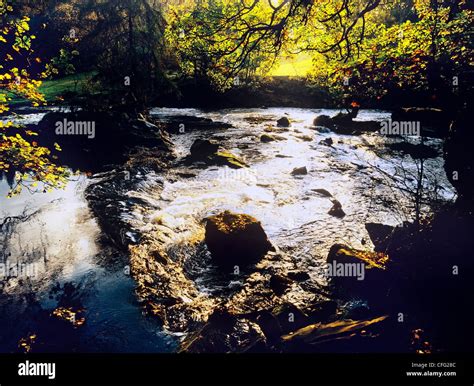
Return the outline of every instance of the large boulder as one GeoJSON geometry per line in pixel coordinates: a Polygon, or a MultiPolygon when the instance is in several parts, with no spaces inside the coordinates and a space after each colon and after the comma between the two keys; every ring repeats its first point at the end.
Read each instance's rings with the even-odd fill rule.
{"type": "Polygon", "coordinates": [[[243,268],[260,260],[272,247],[260,222],[253,217],[245,214],[236,214],[229,211],[224,212],[207,218],[205,230],[205,242],[211,254],[213,262],[219,266],[227,268],[237,266],[243,268]]]}
{"type": "Polygon", "coordinates": [[[190,149],[191,155],[192,157],[197,159],[206,158],[213,155],[217,152],[219,148],[219,144],[213,142],[209,140],[197,139],[192,145],[190,149]]]}

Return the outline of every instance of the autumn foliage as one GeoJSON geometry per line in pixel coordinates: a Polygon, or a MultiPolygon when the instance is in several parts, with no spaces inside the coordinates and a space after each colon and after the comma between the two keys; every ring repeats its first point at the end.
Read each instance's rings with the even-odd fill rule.
{"type": "MultiPolygon", "coordinates": [[[[31,190],[47,191],[55,187],[61,187],[65,185],[68,173],[66,168],[57,165],[54,161],[55,157],[50,149],[40,146],[35,138],[39,133],[26,129],[16,122],[15,115],[9,116],[9,103],[14,95],[18,95],[28,100],[35,107],[46,104],[44,97],[38,90],[41,84],[41,79],[47,76],[46,72],[36,74],[36,80],[29,71],[28,64],[33,62],[40,63],[41,59],[35,57],[32,46],[35,36],[30,34],[29,17],[14,17],[12,7],[4,0],[0,0],[0,20],[2,21],[0,31],[0,170],[0,174],[6,177],[11,187],[9,196],[17,194],[25,187],[31,190]],[[25,68],[20,68],[19,64],[26,64],[25,68]]],[[[59,145],[55,144],[55,151],[61,151],[59,145]]]]}

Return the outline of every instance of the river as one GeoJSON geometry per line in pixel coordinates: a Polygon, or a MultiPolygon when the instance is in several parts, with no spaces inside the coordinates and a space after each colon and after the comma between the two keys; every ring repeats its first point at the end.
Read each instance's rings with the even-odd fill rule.
{"type": "MultiPolygon", "coordinates": [[[[369,222],[396,225],[413,219],[413,198],[402,189],[396,189],[388,176],[404,175],[404,188],[415,188],[418,162],[409,155],[387,149],[386,145],[401,140],[372,133],[357,135],[342,135],[312,127],[314,117],[321,114],[334,115],[336,110],[284,108],[207,110],[156,108],[151,110],[152,116],[166,122],[184,114],[229,123],[233,127],[223,130],[185,130],[171,136],[178,157],[170,171],[161,177],[152,172],[142,176],[141,182],[126,194],[130,199],[139,198],[140,204],[126,205],[121,213],[122,220],[138,235],[150,234],[165,227],[172,236],[167,239],[165,248],[170,254],[187,256],[187,272],[201,293],[209,296],[222,293],[224,287],[239,283],[224,283],[212,277],[206,252],[189,242],[202,234],[202,219],[225,210],[252,215],[259,220],[273,244],[293,256],[293,264],[308,273],[313,286],[324,286],[327,280],[320,272],[330,247],[337,242],[361,249],[373,248],[364,225],[369,222]],[[193,142],[199,138],[212,139],[233,154],[245,160],[249,167],[240,169],[183,162],[193,142]],[[331,198],[341,203],[345,216],[341,218],[327,214],[333,204],[331,198]],[[286,115],[292,122],[288,129],[276,128],[276,119],[286,115]],[[278,140],[264,143],[259,139],[265,129],[278,140]],[[292,169],[306,167],[307,175],[292,176],[292,169]],[[162,187],[158,196],[154,185],[158,178],[162,187]]],[[[145,315],[135,296],[133,279],[119,267],[108,263],[119,252],[102,244],[101,230],[88,205],[83,193],[92,180],[79,174],[64,190],[32,194],[25,190],[18,196],[6,200],[8,186],[5,180],[0,181],[0,221],[2,233],[0,243],[4,263],[36,264],[35,275],[27,279],[13,278],[5,279],[0,300],[0,352],[10,352],[28,349],[29,345],[38,351],[115,352],[173,352],[178,338],[170,331],[163,331],[156,319],[145,315]],[[57,309],[76,316],[71,320],[57,309]]],[[[453,200],[456,192],[446,179],[441,153],[442,140],[429,138],[424,143],[439,151],[439,156],[425,160],[424,191],[433,192],[439,202],[453,200]]],[[[357,119],[382,121],[390,118],[390,112],[362,110],[357,119]]],[[[29,123],[38,121],[43,114],[25,115],[29,123]]],[[[415,144],[418,138],[406,138],[415,144]]]]}

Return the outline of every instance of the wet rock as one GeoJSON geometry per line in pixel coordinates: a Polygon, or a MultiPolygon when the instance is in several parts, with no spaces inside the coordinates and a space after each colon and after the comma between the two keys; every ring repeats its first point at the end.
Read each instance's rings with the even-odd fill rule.
{"type": "Polygon", "coordinates": [[[332,197],[332,194],[328,191],[325,189],[313,189],[311,190],[325,197],[332,197]]]}
{"type": "Polygon", "coordinates": [[[256,322],[230,314],[225,310],[217,309],[209,318],[204,327],[195,332],[188,335],[183,341],[181,345],[180,352],[193,353],[239,353],[251,351],[253,349],[257,351],[263,351],[266,346],[266,339],[265,335],[260,327],[256,322]]]}
{"type": "Polygon", "coordinates": [[[314,119],[313,124],[315,126],[319,126],[323,127],[330,128],[334,126],[334,124],[331,118],[327,115],[319,115],[314,119]]]}
{"type": "Polygon", "coordinates": [[[191,153],[190,160],[188,157],[188,162],[199,161],[204,162],[209,165],[213,164],[223,166],[228,166],[232,168],[242,168],[248,166],[243,160],[238,157],[227,151],[218,151],[220,145],[209,140],[197,139],[193,144],[190,149],[191,153]]]}
{"type": "Polygon", "coordinates": [[[217,152],[219,148],[219,144],[216,143],[209,140],[197,139],[192,145],[190,149],[191,155],[193,158],[200,159],[208,157],[213,155],[217,152]]]}
{"type": "Polygon", "coordinates": [[[253,125],[258,125],[270,120],[268,116],[250,116],[242,118],[245,120],[245,121],[253,125]]]}
{"type": "Polygon", "coordinates": [[[95,173],[110,170],[109,165],[122,165],[129,157],[130,151],[140,148],[152,149],[157,157],[159,152],[162,159],[171,157],[173,152],[173,145],[167,133],[138,115],[132,115],[121,113],[90,111],[83,110],[75,112],[48,112],[37,125],[28,125],[27,127],[38,134],[35,140],[43,146],[53,148],[55,143],[59,143],[63,151],[57,153],[58,158],[57,163],[71,168],[95,173]],[[70,122],[92,122],[93,126],[87,124],[87,130],[78,135],[65,135],[51,128],[56,127],[56,123],[65,121],[70,122]]]}
{"type": "Polygon", "coordinates": [[[172,133],[176,133],[189,132],[196,130],[214,130],[227,129],[233,126],[229,124],[222,122],[214,121],[208,118],[184,115],[168,116],[155,116],[151,111],[151,116],[156,118],[158,124],[162,127],[168,132],[172,133]]]}
{"type": "Polygon", "coordinates": [[[289,127],[291,125],[290,121],[287,117],[283,117],[277,120],[277,125],[281,127],[289,127]]]}
{"type": "Polygon", "coordinates": [[[268,133],[284,133],[289,131],[289,129],[285,127],[278,127],[268,126],[264,128],[264,131],[268,133]]]}
{"type": "Polygon", "coordinates": [[[319,143],[326,146],[331,146],[333,145],[333,141],[330,137],[320,141],[319,143]]]}
{"type": "Polygon", "coordinates": [[[366,320],[355,321],[353,320],[345,320],[337,321],[325,324],[319,323],[306,326],[295,331],[293,333],[282,336],[283,342],[290,343],[304,343],[312,345],[317,344],[320,342],[326,342],[329,340],[341,340],[339,339],[354,337],[357,332],[361,332],[375,324],[381,323],[387,319],[388,315],[384,315],[377,318],[366,320]]]}
{"type": "MultiPolygon", "coordinates": [[[[352,120],[357,116],[358,109],[354,109],[347,113],[340,112],[333,117],[332,118],[326,115],[322,115],[315,118],[313,124],[316,128],[321,127],[328,128],[341,134],[351,134],[355,135],[367,131],[374,132],[380,130],[380,123],[376,121],[356,121],[352,120]]],[[[323,131],[320,132],[327,132],[327,130],[323,131]]]]}
{"type": "Polygon", "coordinates": [[[225,165],[235,169],[247,167],[248,165],[243,160],[229,152],[225,151],[218,151],[220,152],[215,153],[213,157],[212,158],[214,162],[218,165],[225,165]]]}
{"type": "Polygon", "coordinates": [[[306,142],[310,142],[313,141],[314,138],[312,136],[306,135],[299,135],[295,137],[299,139],[300,139],[306,142]]]}
{"type": "Polygon", "coordinates": [[[294,170],[290,173],[294,176],[304,175],[308,174],[308,172],[306,166],[302,166],[304,167],[300,167],[293,169],[294,170]]]}
{"type": "Polygon", "coordinates": [[[276,295],[280,296],[284,294],[292,285],[293,281],[287,277],[286,277],[282,275],[276,274],[271,276],[269,283],[270,287],[276,295]]]}
{"type": "Polygon", "coordinates": [[[275,135],[266,134],[262,134],[260,138],[260,141],[266,143],[276,141],[285,140],[286,138],[281,136],[275,135]]]}
{"type": "Polygon", "coordinates": [[[262,134],[260,138],[261,142],[267,143],[270,142],[275,141],[275,140],[274,136],[267,134],[262,134]]]}
{"type": "Polygon", "coordinates": [[[342,208],[342,205],[338,200],[334,199],[332,200],[331,200],[333,204],[332,208],[329,210],[328,214],[329,214],[338,218],[342,218],[346,215],[342,208]]]}
{"type": "Polygon", "coordinates": [[[364,263],[366,268],[370,271],[375,269],[381,271],[385,270],[389,262],[389,256],[382,252],[375,252],[355,249],[345,245],[339,244],[334,244],[330,249],[328,254],[327,261],[329,264],[338,263],[346,264],[359,263],[364,263]]]}
{"type": "Polygon", "coordinates": [[[272,246],[266,234],[258,220],[246,214],[237,214],[226,211],[222,213],[207,218],[205,229],[205,242],[211,254],[214,263],[219,266],[228,268],[236,266],[244,267],[257,262],[272,248],[272,246]]]}
{"type": "Polygon", "coordinates": [[[299,271],[289,271],[287,274],[288,278],[295,281],[300,282],[306,281],[310,279],[310,277],[308,273],[307,272],[298,270],[299,271]]]}
{"type": "Polygon", "coordinates": [[[337,125],[349,125],[353,123],[353,119],[357,116],[357,112],[351,112],[353,111],[345,113],[341,112],[340,112],[333,117],[331,118],[332,122],[337,125]]]}

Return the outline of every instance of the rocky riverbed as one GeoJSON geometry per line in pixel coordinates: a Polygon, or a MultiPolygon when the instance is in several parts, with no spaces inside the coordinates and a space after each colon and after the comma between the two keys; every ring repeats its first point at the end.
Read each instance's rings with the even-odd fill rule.
{"type": "MultiPolygon", "coordinates": [[[[173,350],[190,352],[379,351],[389,343],[392,350],[409,350],[411,346],[400,341],[399,336],[407,338],[410,328],[399,328],[397,307],[384,307],[383,297],[394,291],[390,257],[381,246],[393,230],[414,218],[413,197],[406,193],[415,187],[418,167],[416,150],[393,146],[402,143],[418,145],[417,138],[384,137],[372,130],[344,134],[327,127],[314,125],[314,118],[321,115],[334,116],[337,110],[269,109],[231,109],[208,112],[190,109],[153,109],[148,119],[158,126],[147,125],[147,130],[161,130],[167,146],[147,147],[139,141],[120,163],[90,177],[77,194],[87,202],[97,234],[91,236],[98,251],[92,253],[92,262],[134,281],[138,308],[145,312],[146,323],[153,323],[177,344],[173,350]],[[328,263],[364,264],[364,277],[326,277],[328,263]]],[[[430,157],[424,159],[424,188],[435,197],[422,210],[429,215],[431,207],[454,199],[455,193],[443,170],[442,139],[426,138],[423,145],[431,149],[430,157]]],[[[370,128],[391,116],[387,111],[360,111],[360,127],[370,128]]],[[[167,351],[158,345],[154,351],[167,351]]]]}

